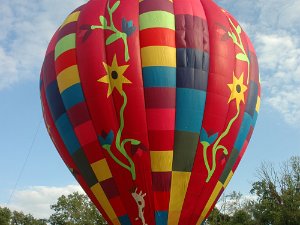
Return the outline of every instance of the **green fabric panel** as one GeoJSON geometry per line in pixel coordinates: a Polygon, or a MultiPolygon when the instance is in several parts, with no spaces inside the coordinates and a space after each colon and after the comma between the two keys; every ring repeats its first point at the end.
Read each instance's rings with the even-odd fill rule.
{"type": "Polygon", "coordinates": [[[229,174],[237,159],[239,155],[239,154],[238,150],[234,148],[232,151],[228,160],[221,176],[219,180],[222,184],[224,184],[229,174]]]}
{"type": "Polygon", "coordinates": [[[173,161],[172,170],[174,171],[191,172],[194,162],[195,155],[197,150],[199,139],[199,134],[197,133],[188,132],[184,131],[175,131],[175,137],[173,161]]]}
{"type": "Polygon", "coordinates": [[[165,11],[149,11],[151,12],[144,13],[140,15],[140,30],[143,30],[149,28],[166,28],[170,29],[175,30],[175,18],[173,14],[165,11]]]}
{"type": "Polygon", "coordinates": [[[74,49],[76,45],[76,35],[77,34],[73,33],[66,36],[65,36],[59,40],[55,47],[55,60],[63,53],[71,49],[74,49]]]}

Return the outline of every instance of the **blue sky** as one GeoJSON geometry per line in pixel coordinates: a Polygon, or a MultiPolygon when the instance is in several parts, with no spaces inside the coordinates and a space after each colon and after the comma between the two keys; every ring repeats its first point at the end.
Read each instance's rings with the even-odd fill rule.
{"type": "MultiPolygon", "coordinates": [[[[19,209],[39,217],[47,216],[49,212],[49,204],[55,202],[56,198],[62,194],[67,194],[80,189],[60,158],[49,138],[42,120],[39,92],[39,72],[47,44],[55,30],[61,23],[67,14],[85,1],[63,0],[45,0],[41,1],[17,0],[0,0],[0,144],[0,205],[19,209]],[[32,149],[27,162],[24,168],[13,196],[8,203],[9,197],[15,185],[29,150],[32,149]]],[[[263,92],[261,109],[252,139],[243,159],[228,188],[227,192],[234,190],[247,194],[251,187],[251,182],[256,181],[255,173],[261,162],[270,162],[279,163],[294,155],[300,155],[300,44],[300,0],[289,0],[278,3],[278,0],[258,1],[238,0],[218,0],[217,3],[225,8],[235,16],[249,35],[255,46],[259,60],[263,92]]]]}

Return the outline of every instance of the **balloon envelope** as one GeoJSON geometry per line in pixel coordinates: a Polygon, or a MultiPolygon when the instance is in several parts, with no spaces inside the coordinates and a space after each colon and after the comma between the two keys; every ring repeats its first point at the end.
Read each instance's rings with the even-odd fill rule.
{"type": "Polygon", "coordinates": [[[256,54],[251,42],[236,20],[226,11],[220,8],[212,0],[123,0],[117,1],[91,0],[71,13],[55,33],[48,47],[41,73],[41,97],[44,118],[49,133],[59,153],[67,166],[108,222],[115,225],[193,225],[202,223],[207,217],[234,173],[246,149],[254,128],[260,105],[260,87],[256,54]]]}

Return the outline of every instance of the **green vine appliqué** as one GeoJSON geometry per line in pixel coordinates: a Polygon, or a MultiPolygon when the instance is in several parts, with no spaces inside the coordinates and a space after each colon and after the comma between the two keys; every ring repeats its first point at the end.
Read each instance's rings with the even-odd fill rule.
{"type": "MultiPolygon", "coordinates": [[[[209,182],[214,173],[216,169],[217,164],[216,160],[218,151],[222,150],[224,155],[227,156],[228,154],[228,149],[220,143],[229,133],[232,126],[237,119],[240,113],[240,102],[243,101],[244,103],[244,93],[248,88],[243,84],[244,80],[244,74],[242,73],[239,78],[233,76],[233,83],[228,85],[231,91],[231,95],[228,103],[235,99],[236,101],[236,105],[237,111],[233,118],[229,122],[226,128],[220,136],[218,136],[218,133],[209,136],[207,132],[204,128],[201,130],[200,141],[203,147],[203,155],[205,166],[207,170],[208,174],[205,182],[209,182]],[[209,163],[208,154],[208,149],[212,148],[212,155],[211,153],[212,159],[209,163]]],[[[226,31],[228,35],[232,40],[235,45],[242,51],[236,54],[236,59],[247,63],[248,67],[247,76],[247,84],[249,83],[250,73],[250,60],[246,51],[241,37],[242,31],[241,27],[239,25],[235,26],[231,19],[228,18],[231,27],[231,31],[226,31]]],[[[225,30],[226,30],[226,27],[220,26],[225,30]]]]}
{"type": "MultiPolygon", "coordinates": [[[[228,155],[228,151],[226,147],[220,144],[221,140],[228,134],[232,125],[237,118],[239,114],[239,109],[236,114],[230,121],[225,130],[217,139],[214,144],[213,143],[210,139],[213,139],[210,137],[208,137],[207,133],[204,129],[200,132],[205,134],[203,135],[202,136],[202,140],[200,140],[201,143],[203,147],[203,153],[204,161],[206,168],[208,172],[208,176],[207,177],[206,182],[209,182],[215,171],[217,163],[216,162],[216,157],[217,153],[219,150],[223,150],[223,154],[226,156],[228,155]],[[212,148],[212,162],[210,166],[210,163],[208,161],[207,153],[208,149],[212,144],[213,144],[212,148]],[[206,136],[207,138],[204,137],[206,136]]],[[[211,137],[216,136],[219,134],[216,134],[211,137]]]]}
{"type": "Polygon", "coordinates": [[[214,173],[216,169],[217,164],[216,159],[218,150],[222,150],[224,155],[227,156],[228,154],[228,149],[220,143],[229,133],[232,126],[237,119],[240,113],[240,101],[244,102],[244,93],[248,87],[243,84],[244,76],[242,73],[241,76],[238,78],[233,75],[233,83],[228,85],[229,89],[231,90],[231,94],[228,103],[232,101],[232,100],[236,100],[236,105],[237,111],[235,115],[229,122],[225,130],[218,137],[218,133],[209,136],[207,132],[204,128],[201,130],[200,141],[203,147],[203,155],[205,166],[207,170],[208,174],[205,182],[209,182],[214,173]],[[212,159],[209,163],[207,152],[209,148],[212,148],[212,159]]]}
{"type": "Polygon", "coordinates": [[[125,60],[127,63],[130,58],[129,54],[127,37],[129,37],[136,29],[135,25],[134,27],[132,21],[128,21],[127,22],[125,18],[122,19],[122,31],[119,30],[115,27],[113,17],[113,13],[116,11],[120,4],[120,1],[116,1],[113,5],[114,6],[110,7],[110,1],[108,1],[107,8],[108,11],[110,24],[108,24],[107,20],[104,16],[100,15],[99,20],[100,21],[100,25],[93,25],[91,26],[91,30],[99,29],[108,30],[112,31],[113,32],[106,40],[106,45],[109,45],[116,41],[120,39],[124,42],[125,50],[124,54],[125,56],[125,60]]]}
{"type": "MultiPolygon", "coordinates": [[[[122,92],[123,100],[123,104],[120,110],[120,115],[119,113],[120,119],[120,126],[118,130],[115,142],[115,145],[118,151],[128,160],[129,164],[128,166],[115,156],[111,149],[111,144],[113,143],[105,143],[105,139],[103,137],[99,137],[101,143],[103,148],[107,151],[114,161],[122,167],[130,172],[132,176],[132,179],[135,180],[136,176],[135,165],[133,161],[127,153],[125,149],[125,147],[126,143],[130,142],[132,146],[133,145],[139,145],[140,141],[133,139],[126,139],[122,140],[122,134],[124,127],[124,111],[126,107],[127,103],[127,97],[125,92],[122,92]]],[[[111,130],[109,135],[113,137],[113,133],[111,130]]]]}
{"type": "Polygon", "coordinates": [[[236,27],[230,18],[228,18],[229,21],[231,26],[234,30],[236,32],[231,31],[227,31],[229,36],[232,40],[234,44],[238,46],[238,47],[241,51],[240,53],[236,54],[236,59],[246,62],[248,66],[247,84],[249,83],[250,73],[250,60],[247,53],[246,53],[244,45],[241,38],[242,30],[239,24],[236,27]]]}
{"type": "Polygon", "coordinates": [[[109,85],[107,95],[108,99],[116,88],[123,98],[123,103],[120,109],[119,116],[120,120],[120,124],[115,140],[115,146],[118,151],[128,160],[129,165],[124,163],[112,152],[111,148],[114,138],[114,133],[112,130],[107,134],[103,133],[102,136],[98,137],[101,144],[103,148],[107,151],[114,161],[122,167],[130,172],[134,181],[136,178],[135,164],[128,154],[125,149],[125,144],[129,143],[133,146],[138,146],[141,142],[137,140],[133,139],[123,139],[122,135],[124,128],[124,112],[127,105],[127,96],[123,89],[123,84],[130,84],[131,82],[123,75],[128,67],[128,65],[119,66],[118,64],[116,55],[115,55],[112,62],[112,66],[103,63],[105,69],[107,73],[104,77],[101,78],[97,81],[100,82],[105,83],[109,85]]]}

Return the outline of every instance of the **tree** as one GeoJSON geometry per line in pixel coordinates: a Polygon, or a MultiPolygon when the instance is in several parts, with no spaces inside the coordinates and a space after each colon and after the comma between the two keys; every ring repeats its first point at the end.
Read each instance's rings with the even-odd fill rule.
{"type": "Polygon", "coordinates": [[[211,225],[299,225],[300,217],[300,156],[292,157],[286,162],[282,163],[279,170],[275,169],[274,165],[266,163],[263,163],[258,170],[258,180],[252,184],[252,188],[250,192],[253,196],[254,200],[245,200],[240,193],[234,192],[228,195],[223,195],[218,202],[218,207],[213,210],[207,222],[211,225]]]}
{"type": "Polygon", "coordinates": [[[209,225],[241,225],[245,224],[246,225],[250,225],[254,224],[251,216],[247,209],[247,202],[244,198],[243,200],[243,196],[240,192],[233,191],[233,192],[227,195],[223,195],[218,202],[218,209],[216,206],[210,215],[207,221],[209,225]]]}
{"type": "Polygon", "coordinates": [[[229,225],[230,220],[230,216],[221,212],[217,207],[215,207],[210,214],[210,215],[207,220],[207,223],[210,225],[229,225]]]}
{"type": "Polygon", "coordinates": [[[282,164],[279,172],[277,172],[272,164],[262,164],[258,171],[259,179],[260,180],[253,183],[251,193],[256,195],[258,199],[250,204],[250,208],[253,216],[259,225],[299,225],[300,217],[300,156],[296,157],[291,157],[290,160],[282,164]]]}
{"type": "Polygon", "coordinates": [[[248,211],[244,208],[245,209],[240,209],[234,212],[234,213],[230,219],[230,222],[227,224],[234,225],[254,225],[255,223],[252,218],[248,211]]]}
{"type": "Polygon", "coordinates": [[[9,225],[10,220],[11,216],[11,211],[7,208],[6,207],[4,208],[0,207],[0,224],[3,225],[9,225]]]}
{"type": "Polygon", "coordinates": [[[46,221],[43,219],[38,219],[34,218],[31,214],[26,214],[26,215],[22,212],[13,211],[11,218],[10,225],[42,225],[46,225],[46,221]]]}
{"type": "Polygon", "coordinates": [[[13,212],[9,209],[5,207],[6,208],[1,208],[0,206],[0,225],[42,225],[46,225],[46,220],[44,219],[38,219],[34,218],[31,214],[26,214],[26,215],[22,212],[13,211],[13,212]]]}
{"type": "Polygon", "coordinates": [[[86,195],[80,194],[78,192],[74,192],[74,193],[67,196],[62,195],[58,200],[56,204],[49,206],[56,212],[50,216],[49,220],[50,224],[55,225],[78,225],[76,224],[85,225],[106,225],[107,223],[103,218],[96,208],[86,195]]]}

